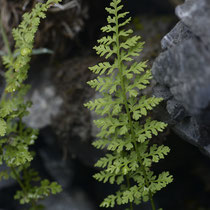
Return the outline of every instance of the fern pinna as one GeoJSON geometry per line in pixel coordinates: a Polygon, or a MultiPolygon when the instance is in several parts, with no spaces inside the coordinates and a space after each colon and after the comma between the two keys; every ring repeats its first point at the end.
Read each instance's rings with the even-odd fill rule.
{"type": "Polygon", "coordinates": [[[130,36],[134,32],[130,29],[123,29],[131,20],[131,18],[125,19],[128,12],[122,12],[123,5],[121,5],[121,0],[112,0],[110,7],[105,9],[109,14],[107,20],[109,24],[101,28],[102,32],[110,34],[98,40],[99,45],[94,47],[97,54],[111,60],[100,63],[90,68],[93,73],[98,74],[97,78],[87,82],[90,86],[100,92],[101,98],[96,99],[85,104],[90,110],[95,110],[96,114],[103,116],[94,122],[100,131],[97,135],[98,139],[92,144],[99,149],[107,149],[109,152],[94,165],[103,169],[102,171],[94,175],[94,178],[105,183],[108,182],[112,184],[116,183],[120,186],[118,191],[104,199],[100,206],[103,207],[113,207],[117,205],[129,204],[129,209],[133,210],[133,204],[139,205],[143,200],[144,202],[150,200],[153,210],[156,209],[153,199],[153,195],[172,181],[172,177],[168,172],[164,172],[156,176],[151,170],[152,163],[156,163],[171,151],[167,146],[150,145],[149,141],[153,135],[158,135],[158,132],[162,132],[168,124],[161,122],[146,117],[149,111],[158,105],[162,100],[161,98],[141,96],[140,92],[147,87],[152,76],[150,70],[146,70],[147,67],[146,62],[135,62],[134,57],[139,55],[142,50],[144,42],[140,42],[140,36],[130,36]]]}

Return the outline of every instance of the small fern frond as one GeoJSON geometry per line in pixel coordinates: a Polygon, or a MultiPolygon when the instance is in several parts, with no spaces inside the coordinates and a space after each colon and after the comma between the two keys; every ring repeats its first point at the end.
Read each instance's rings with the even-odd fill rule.
{"type": "Polygon", "coordinates": [[[150,169],[153,163],[156,163],[167,155],[170,150],[167,146],[160,146],[154,145],[150,146],[149,142],[152,137],[157,135],[165,129],[168,124],[147,118],[148,112],[157,106],[162,100],[162,98],[150,97],[142,96],[141,91],[148,86],[152,77],[151,70],[147,70],[147,62],[134,62],[134,57],[138,56],[143,48],[144,42],[140,42],[140,36],[131,36],[134,30],[130,29],[123,29],[131,20],[131,18],[126,18],[128,12],[122,12],[123,7],[120,0],[112,0],[110,4],[106,9],[109,14],[107,18],[108,25],[104,26],[101,31],[109,34],[98,40],[98,46],[94,47],[98,55],[112,59],[112,62],[105,61],[90,68],[92,72],[100,75],[87,83],[101,93],[100,98],[85,104],[90,110],[94,110],[99,115],[103,117],[93,122],[100,130],[96,138],[100,138],[92,143],[97,149],[106,149],[109,153],[97,161],[95,166],[103,169],[102,171],[94,175],[94,178],[105,183],[107,182],[120,185],[120,190],[104,199],[100,206],[107,208],[130,203],[140,204],[141,202],[150,200],[154,208],[154,203],[152,198],[153,194],[172,181],[172,177],[168,174],[164,173],[157,178],[150,169]],[[141,124],[138,120],[142,120],[141,124]]]}
{"type": "Polygon", "coordinates": [[[29,68],[29,64],[32,51],[35,34],[37,30],[40,23],[40,19],[42,19],[46,17],[46,12],[49,7],[56,3],[60,2],[62,0],[48,0],[46,4],[39,3],[34,7],[30,13],[25,13],[23,16],[23,21],[19,24],[18,28],[13,29],[12,33],[15,41],[15,47],[14,54],[18,54],[19,55],[15,58],[8,56],[10,55],[2,57],[5,65],[6,63],[6,67],[11,69],[10,70],[6,72],[6,78],[7,84],[6,91],[9,92],[13,92],[18,88],[19,88],[22,83],[27,77],[27,72],[29,68]]]}
{"type": "Polygon", "coordinates": [[[34,184],[41,179],[34,170],[29,169],[30,163],[34,157],[34,152],[30,151],[30,146],[34,144],[38,134],[37,130],[27,127],[22,120],[24,116],[28,115],[28,108],[33,104],[29,101],[25,101],[25,96],[29,90],[29,86],[24,84],[27,77],[32,51],[35,34],[40,23],[40,19],[45,18],[47,9],[54,4],[60,2],[60,0],[49,0],[45,3],[39,3],[33,8],[31,12],[23,15],[23,19],[19,26],[15,29],[12,32],[15,42],[15,51],[12,53],[5,37],[4,41],[8,49],[8,55],[3,57],[3,63],[7,70],[5,73],[6,86],[1,97],[0,108],[0,136],[2,136],[0,140],[0,165],[4,164],[9,170],[0,173],[0,178],[12,178],[17,180],[22,190],[17,192],[14,199],[19,199],[21,204],[30,203],[34,209],[39,207],[36,203],[38,199],[42,199],[50,194],[54,194],[61,191],[61,186],[54,182],[50,183],[47,179],[42,181],[40,186],[34,184]]]}

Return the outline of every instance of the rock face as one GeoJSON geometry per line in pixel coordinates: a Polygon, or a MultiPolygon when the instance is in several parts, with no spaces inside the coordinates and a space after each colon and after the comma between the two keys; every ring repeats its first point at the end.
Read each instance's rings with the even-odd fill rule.
{"type": "Polygon", "coordinates": [[[194,0],[187,0],[184,4],[180,5],[176,8],[176,13],[180,20],[174,28],[162,39],[161,43],[163,51],[154,62],[152,69],[154,77],[159,84],[154,89],[155,95],[163,97],[166,102],[166,106],[165,115],[169,123],[174,125],[173,127],[174,131],[186,140],[200,148],[210,156],[210,131],[209,127],[210,123],[210,26],[210,0],[202,0],[198,1],[194,0]]]}

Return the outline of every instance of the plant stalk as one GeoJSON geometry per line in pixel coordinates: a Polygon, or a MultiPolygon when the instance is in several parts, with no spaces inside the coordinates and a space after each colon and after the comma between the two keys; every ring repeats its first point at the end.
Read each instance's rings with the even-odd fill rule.
{"type": "MultiPolygon", "coordinates": [[[[133,140],[135,150],[137,154],[140,165],[141,165],[145,180],[145,184],[148,189],[149,186],[149,182],[147,178],[146,170],[143,164],[140,156],[138,152],[137,144],[134,131],[133,123],[131,118],[131,114],[128,106],[126,94],[125,88],[123,75],[122,72],[122,62],[120,58],[120,49],[119,32],[119,26],[118,22],[117,13],[115,13],[116,21],[116,35],[117,51],[117,56],[118,68],[120,76],[121,86],[123,94],[124,102],[124,104],[128,118],[129,123],[131,131],[131,135],[133,140]]],[[[152,194],[149,190],[149,197],[152,208],[152,210],[156,210],[155,204],[152,195],[152,194]]]]}
{"type": "MultiPolygon", "coordinates": [[[[128,176],[129,175],[126,175],[126,179],[128,188],[130,188],[130,180],[128,176]]],[[[134,203],[130,202],[130,210],[133,210],[133,204],[134,203]]]]}
{"type": "Polygon", "coordinates": [[[25,195],[26,193],[27,195],[27,191],[24,185],[16,171],[14,167],[12,166],[11,165],[11,169],[17,181],[22,189],[25,195]]]}

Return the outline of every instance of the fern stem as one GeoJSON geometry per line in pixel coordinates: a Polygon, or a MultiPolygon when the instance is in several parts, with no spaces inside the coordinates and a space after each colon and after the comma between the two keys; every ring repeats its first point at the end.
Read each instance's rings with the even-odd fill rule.
{"type": "Polygon", "coordinates": [[[4,29],[1,17],[0,15],[0,28],[3,40],[8,52],[8,54],[11,58],[12,56],[12,54],[9,43],[6,33],[4,29]]]}
{"type": "MultiPolygon", "coordinates": [[[[126,175],[127,187],[130,188],[130,180],[128,176],[129,175],[126,175]]],[[[133,205],[131,201],[130,204],[130,210],[133,210],[133,205]]]]}
{"type": "Polygon", "coordinates": [[[31,203],[31,207],[32,205],[33,209],[36,209],[37,205],[35,200],[32,200],[31,203]]]}
{"type": "Polygon", "coordinates": [[[14,167],[12,165],[11,167],[12,173],[13,173],[18,183],[22,189],[25,195],[26,193],[27,195],[27,191],[24,185],[16,171],[14,167]]]}
{"type": "MultiPolygon", "coordinates": [[[[12,165],[11,167],[12,173],[14,174],[15,178],[22,189],[25,195],[27,195],[27,188],[26,188],[21,180],[20,176],[18,175],[14,167],[12,165]]],[[[35,209],[35,208],[37,205],[36,206],[36,202],[34,199],[30,201],[31,206],[35,209]]]]}
{"type": "MultiPolygon", "coordinates": [[[[122,64],[120,52],[120,46],[119,33],[119,29],[118,16],[117,12],[115,12],[116,22],[116,35],[117,53],[117,64],[120,76],[120,81],[123,95],[124,103],[129,123],[129,124],[131,131],[131,135],[133,140],[135,151],[137,154],[139,163],[141,165],[145,180],[145,184],[148,189],[149,185],[149,182],[147,178],[146,170],[143,164],[140,156],[138,152],[137,144],[136,140],[135,135],[133,124],[131,117],[131,114],[128,105],[126,93],[125,88],[124,79],[122,71],[122,64]]],[[[156,210],[152,194],[149,190],[149,197],[152,208],[152,210],[156,210]]]]}

